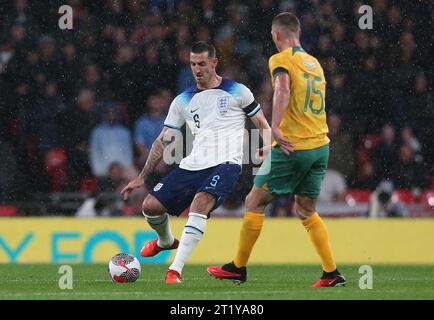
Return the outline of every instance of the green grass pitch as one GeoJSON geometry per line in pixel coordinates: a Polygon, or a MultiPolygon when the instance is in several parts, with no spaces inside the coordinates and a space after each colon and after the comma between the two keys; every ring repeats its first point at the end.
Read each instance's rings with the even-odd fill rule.
{"type": "Polygon", "coordinates": [[[342,288],[311,288],[309,285],[316,281],[320,274],[320,267],[312,265],[249,265],[248,270],[248,281],[240,286],[229,281],[217,280],[206,274],[206,265],[187,265],[184,269],[183,276],[184,282],[179,285],[167,285],[163,282],[167,265],[142,265],[142,274],[137,282],[124,284],[113,283],[109,278],[106,264],[71,264],[73,271],[73,290],[60,290],[58,283],[62,274],[58,273],[60,265],[30,264],[0,264],[0,299],[16,300],[25,299],[84,299],[88,300],[109,299],[117,299],[200,300],[233,300],[238,299],[245,300],[271,299],[280,300],[331,299],[335,300],[346,299],[434,299],[434,265],[373,265],[373,289],[359,289],[359,265],[341,265],[340,269],[347,279],[347,286],[342,288]]]}

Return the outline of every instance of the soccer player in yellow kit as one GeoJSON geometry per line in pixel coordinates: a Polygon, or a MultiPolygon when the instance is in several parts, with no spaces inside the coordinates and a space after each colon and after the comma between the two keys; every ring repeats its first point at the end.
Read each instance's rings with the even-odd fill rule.
{"type": "MultiPolygon", "coordinates": [[[[262,228],[265,208],[276,196],[295,194],[295,211],[309,234],[311,240],[322,262],[323,275],[312,287],[326,287],[345,286],[346,280],[337,269],[329,239],[326,226],[316,211],[316,200],[319,195],[323,178],[328,165],[329,149],[328,127],[326,123],[325,102],[325,92],[326,82],[321,65],[315,58],[304,51],[300,45],[300,23],[296,16],[285,11],[274,18],[272,24],[272,38],[279,52],[269,59],[269,66],[274,92],[273,99],[272,132],[274,140],[273,145],[254,180],[254,185],[246,199],[246,211],[240,235],[238,251],[234,260],[222,266],[209,266],[207,272],[219,279],[229,279],[240,284],[247,280],[246,267],[250,254],[262,228]]],[[[264,147],[265,152],[271,147],[264,147]]]]}

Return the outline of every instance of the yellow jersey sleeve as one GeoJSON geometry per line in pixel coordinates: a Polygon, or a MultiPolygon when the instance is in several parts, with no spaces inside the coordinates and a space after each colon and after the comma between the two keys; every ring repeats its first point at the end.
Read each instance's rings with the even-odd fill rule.
{"type": "Polygon", "coordinates": [[[275,83],[275,79],[278,74],[284,72],[290,74],[290,68],[289,61],[286,56],[283,55],[279,53],[276,54],[270,57],[269,62],[269,68],[272,85],[272,86],[274,90],[275,83]]]}

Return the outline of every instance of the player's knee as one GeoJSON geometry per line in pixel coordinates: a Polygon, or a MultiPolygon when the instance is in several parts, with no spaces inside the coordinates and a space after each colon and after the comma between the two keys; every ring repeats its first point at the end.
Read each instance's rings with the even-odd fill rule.
{"type": "Polygon", "coordinates": [[[216,200],[216,196],[205,192],[200,192],[195,195],[195,196],[192,203],[191,211],[193,211],[199,213],[206,214],[211,210],[214,205],[216,200]]]}
{"type": "Polygon", "coordinates": [[[257,205],[255,200],[253,196],[252,196],[250,192],[246,197],[245,200],[246,209],[249,211],[256,209],[257,205]]]}
{"type": "Polygon", "coordinates": [[[153,196],[152,195],[148,195],[144,200],[142,206],[142,212],[147,215],[152,216],[160,215],[166,212],[164,208],[158,200],[153,196]]]}
{"type": "Polygon", "coordinates": [[[295,213],[299,218],[303,220],[308,218],[314,214],[316,212],[305,208],[296,202],[294,206],[294,209],[295,213]]]}
{"type": "Polygon", "coordinates": [[[265,203],[261,203],[261,201],[251,193],[250,193],[246,196],[245,201],[246,208],[248,211],[259,212],[263,212],[265,209],[266,205],[265,203]]]}

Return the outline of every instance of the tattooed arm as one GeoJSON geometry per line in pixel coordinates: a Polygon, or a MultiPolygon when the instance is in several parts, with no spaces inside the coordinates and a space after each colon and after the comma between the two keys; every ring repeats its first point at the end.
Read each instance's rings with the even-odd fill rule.
{"type": "Polygon", "coordinates": [[[128,184],[121,192],[125,200],[127,199],[129,194],[135,189],[141,187],[149,176],[160,162],[163,157],[163,153],[165,148],[172,142],[173,132],[175,129],[164,127],[160,134],[154,142],[149,153],[147,160],[143,168],[138,177],[128,183],[128,184]]]}

